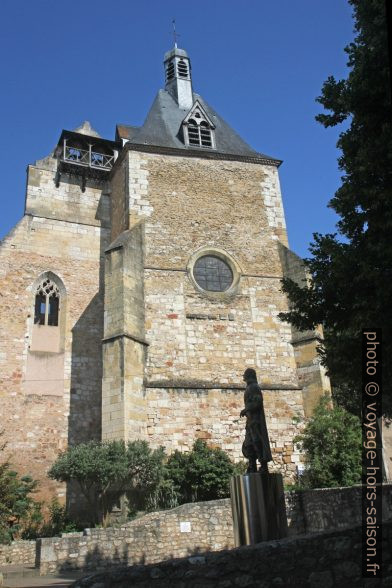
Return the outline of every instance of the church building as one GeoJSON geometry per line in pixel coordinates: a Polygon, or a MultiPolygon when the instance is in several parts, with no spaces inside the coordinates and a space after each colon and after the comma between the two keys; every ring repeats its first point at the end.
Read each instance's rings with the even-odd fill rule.
{"type": "Polygon", "coordinates": [[[209,446],[220,447],[236,460],[240,459],[245,423],[238,415],[243,407],[243,372],[248,366],[255,369],[264,394],[264,405],[274,461],[271,469],[292,480],[302,459],[292,441],[298,432],[297,417],[310,416],[319,397],[330,386],[316,354],[320,332],[297,333],[290,325],[279,320],[278,313],[288,310],[288,300],[280,290],[283,275],[300,281],[306,278],[301,259],[289,250],[278,173],[281,160],[253,150],[193,88],[190,61],[186,51],[175,47],[164,56],[165,87],[158,93],[142,127],[117,124],[114,140],[100,137],[87,122],[73,131],[63,130],[51,155],[28,166],[24,217],[1,243],[0,251],[0,308],[1,314],[0,365],[2,424],[15,467],[41,481],[42,496],[63,495],[63,486],[45,477],[50,466],[65,447],[93,439],[146,439],[152,447],[165,446],[168,452],[189,450],[196,439],[204,439],[209,446]]]}

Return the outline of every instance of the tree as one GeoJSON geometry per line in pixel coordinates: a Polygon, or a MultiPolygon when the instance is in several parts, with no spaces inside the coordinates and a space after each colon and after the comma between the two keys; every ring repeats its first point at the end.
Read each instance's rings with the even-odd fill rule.
{"type": "MultiPolygon", "coordinates": [[[[356,37],[345,49],[350,70],[347,79],[337,81],[332,76],[324,83],[321,96],[317,99],[329,113],[317,115],[316,119],[327,128],[346,122],[348,128],[341,132],[337,145],[342,153],[338,160],[339,168],[343,171],[342,184],[328,205],[341,217],[337,224],[338,234],[314,235],[314,241],[310,247],[312,257],[305,261],[312,278],[308,285],[299,285],[287,279],[283,281],[283,289],[288,295],[292,306],[291,311],[280,315],[301,330],[312,329],[318,324],[324,325],[325,342],[320,354],[331,378],[335,399],[354,413],[360,413],[361,367],[361,329],[383,327],[383,357],[389,358],[392,352],[392,141],[388,51],[384,0],[348,0],[353,8],[356,37]]],[[[392,362],[384,361],[384,385],[383,406],[384,414],[392,417],[392,362]]]]}
{"type": "MultiPolygon", "coordinates": [[[[37,490],[38,482],[28,475],[20,477],[16,472],[12,470],[7,458],[0,465],[0,543],[7,543],[16,538],[23,536],[24,531],[37,528],[42,521],[41,508],[40,503],[36,502],[31,495],[37,490]]],[[[6,443],[0,444],[0,452],[5,451],[6,443]]]]}
{"type": "Polygon", "coordinates": [[[166,477],[171,480],[178,497],[178,502],[182,503],[211,500],[228,497],[229,493],[229,482],[230,478],[235,472],[235,467],[225,452],[216,448],[209,448],[205,442],[201,440],[197,440],[194,444],[191,452],[187,453],[183,453],[176,451],[170,456],[166,465],[166,477]]]}
{"type": "Polygon", "coordinates": [[[300,480],[302,487],[321,488],[343,486],[349,486],[360,483],[362,470],[361,451],[362,438],[359,418],[338,406],[330,408],[330,400],[328,396],[324,396],[320,400],[312,416],[307,423],[302,433],[295,438],[294,442],[299,444],[301,448],[305,453],[306,469],[300,480]]]}
{"type": "Polygon", "coordinates": [[[163,462],[164,452],[163,448],[151,450],[146,441],[133,441],[126,444],[122,441],[100,442],[93,441],[70,447],[61,454],[48,472],[49,477],[62,482],[76,481],[88,503],[95,521],[106,522],[113,500],[126,493],[131,494],[134,501],[147,500],[149,495],[153,492],[163,476],[163,462]]]}

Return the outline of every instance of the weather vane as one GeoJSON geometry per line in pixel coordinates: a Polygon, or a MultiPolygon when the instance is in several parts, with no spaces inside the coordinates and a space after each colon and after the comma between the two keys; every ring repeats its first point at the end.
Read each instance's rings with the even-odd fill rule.
{"type": "Polygon", "coordinates": [[[176,49],[177,47],[177,41],[179,36],[180,36],[176,31],[176,23],[174,18],[172,21],[173,28],[174,46],[176,49]]]}

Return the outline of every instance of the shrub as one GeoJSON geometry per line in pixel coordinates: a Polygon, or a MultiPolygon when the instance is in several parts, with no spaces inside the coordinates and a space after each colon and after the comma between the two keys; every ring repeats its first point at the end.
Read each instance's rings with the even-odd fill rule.
{"type": "Polygon", "coordinates": [[[71,447],[61,454],[48,472],[49,477],[64,482],[76,481],[90,506],[93,522],[106,523],[112,504],[123,495],[127,494],[129,501],[130,510],[141,509],[163,479],[163,462],[164,452],[163,448],[151,450],[146,441],[133,441],[126,444],[122,441],[100,442],[92,441],[71,447]]]}
{"type": "Polygon", "coordinates": [[[67,514],[65,505],[61,505],[55,497],[49,505],[49,520],[42,525],[36,536],[43,537],[51,537],[59,535],[62,533],[68,533],[82,530],[82,528],[74,521],[69,518],[67,514]]]}
{"type": "Polygon", "coordinates": [[[38,484],[31,476],[24,476],[20,477],[15,471],[11,470],[9,464],[5,463],[0,466],[0,543],[8,543],[12,540],[22,537],[30,529],[32,533],[38,528],[42,521],[41,505],[32,498],[31,494],[35,492],[38,484]]]}
{"type": "MultiPolygon", "coordinates": [[[[30,476],[26,475],[21,477],[17,472],[13,471],[7,458],[0,464],[0,543],[7,543],[22,536],[24,532],[30,529],[37,529],[42,521],[41,507],[40,503],[36,502],[31,495],[37,490],[38,482],[30,476]]],[[[3,453],[7,443],[0,443],[0,452],[3,453]]],[[[4,434],[0,431],[0,437],[4,434]]]]}
{"type": "Polygon", "coordinates": [[[230,477],[237,473],[235,467],[225,452],[220,449],[209,448],[203,440],[196,440],[190,453],[183,453],[176,451],[170,456],[166,465],[166,478],[171,481],[179,503],[213,500],[229,496],[229,483],[230,477]]]}
{"type": "Polygon", "coordinates": [[[301,435],[297,436],[294,440],[305,451],[306,470],[300,478],[300,482],[303,487],[327,487],[350,486],[361,482],[361,444],[362,436],[359,418],[355,416],[338,406],[330,408],[330,397],[324,396],[320,400],[312,416],[307,423],[301,435]]]}

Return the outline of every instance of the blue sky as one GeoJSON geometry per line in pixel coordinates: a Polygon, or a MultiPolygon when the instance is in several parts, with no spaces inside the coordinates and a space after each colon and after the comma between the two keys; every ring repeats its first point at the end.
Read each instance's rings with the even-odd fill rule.
{"type": "Polygon", "coordinates": [[[1,206],[0,239],[6,234],[23,214],[26,166],[49,153],[57,142],[62,129],[74,129],[86,118],[104,138],[114,138],[115,123],[141,124],[159,88],[163,86],[163,55],[173,44],[171,20],[175,17],[180,38],[178,44],[187,50],[191,58],[194,90],[202,95],[254,149],[283,160],[280,176],[291,249],[306,257],[313,232],[333,232],[337,216],[326,205],[340,184],[336,145],[339,129],[325,129],[313,119],[323,109],[315,101],[327,76],[345,77],[347,73],[345,47],[354,37],[351,8],[345,0],[274,0],[205,0],[180,2],[171,0],[82,0],[66,3],[54,0],[2,0],[0,30],[0,66],[2,85],[0,96],[1,133],[0,140],[1,206]]]}

